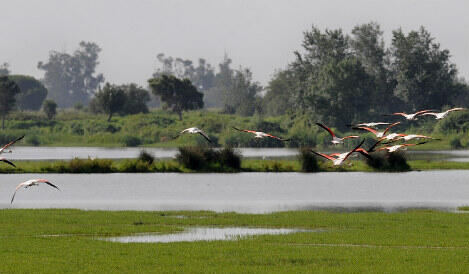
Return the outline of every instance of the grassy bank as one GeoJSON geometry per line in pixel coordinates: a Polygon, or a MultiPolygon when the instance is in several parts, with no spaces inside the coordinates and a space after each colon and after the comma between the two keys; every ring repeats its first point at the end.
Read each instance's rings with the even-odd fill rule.
{"type": "MultiPolygon", "coordinates": [[[[273,117],[245,117],[220,113],[215,111],[192,111],[183,113],[183,120],[179,120],[177,116],[161,110],[155,110],[149,113],[114,117],[109,123],[105,115],[96,115],[80,111],[69,111],[61,111],[54,120],[47,120],[43,113],[27,112],[18,112],[10,114],[6,123],[6,129],[0,132],[0,143],[6,143],[15,138],[25,134],[25,139],[17,145],[50,146],[91,146],[114,147],[131,146],[154,147],[173,147],[207,145],[206,140],[198,135],[186,135],[175,138],[182,129],[195,126],[203,129],[218,146],[245,147],[293,147],[306,146],[329,150],[334,149],[348,149],[358,144],[359,140],[349,140],[345,146],[330,147],[330,134],[314,124],[315,119],[309,116],[293,115],[288,115],[273,117]],[[241,128],[260,130],[282,137],[291,138],[291,142],[283,142],[269,138],[261,139],[254,139],[250,134],[233,130],[233,126],[241,128]]],[[[420,150],[438,150],[469,147],[469,132],[448,130],[433,119],[429,119],[420,125],[404,123],[392,129],[397,132],[424,134],[443,139],[439,141],[432,141],[427,144],[414,148],[420,150]]],[[[355,131],[341,132],[334,129],[339,136],[352,135],[358,134],[369,139],[365,145],[372,145],[373,134],[355,131]]]]}
{"type": "Polygon", "coordinates": [[[467,228],[469,215],[427,211],[414,211],[395,213],[363,212],[359,213],[340,213],[316,211],[285,212],[261,215],[205,212],[156,212],[53,210],[8,210],[0,210],[0,237],[1,273],[311,273],[466,273],[469,268],[469,232],[467,228]],[[318,229],[323,232],[307,232],[285,235],[267,235],[244,238],[234,241],[191,242],[169,243],[115,243],[97,240],[96,238],[149,232],[168,233],[180,231],[188,227],[231,227],[235,226],[250,227],[318,229]]]}
{"type": "MultiPolygon", "coordinates": [[[[215,165],[203,170],[193,170],[186,167],[174,160],[161,160],[150,163],[136,159],[118,160],[94,159],[76,159],[68,161],[16,161],[17,169],[0,162],[0,173],[110,173],[157,172],[179,172],[183,173],[200,172],[212,172],[217,173],[230,172],[302,172],[301,163],[296,160],[271,160],[249,159],[243,159],[241,163],[241,169],[236,169],[215,165]]],[[[406,162],[410,165],[410,171],[415,170],[469,170],[469,163],[459,162],[444,162],[415,160],[406,162]]],[[[363,161],[352,161],[352,165],[345,165],[338,167],[333,166],[327,162],[319,162],[319,172],[351,172],[355,171],[370,172],[378,171],[369,166],[363,161]]]]}

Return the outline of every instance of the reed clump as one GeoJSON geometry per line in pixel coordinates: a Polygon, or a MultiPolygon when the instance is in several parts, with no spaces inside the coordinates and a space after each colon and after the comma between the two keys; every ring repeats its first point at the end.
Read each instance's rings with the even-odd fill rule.
{"type": "Polygon", "coordinates": [[[299,160],[301,164],[301,171],[306,172],[316,172],[320,171],[320,169],[316,158],[311,152],[311,148],[307,147],[303,147],[299,149],[298,161],[299,160]]]}
{"type": "Polygon", "coordinates": [[[176,160],[184,167],[192,170],[201,171],[239,171],[241,167],[241,155],[232,148],[225,148],[218,150],[212,148],[202,147],[180,147],[179,152],[176,156],[176,160]]]}
{"type": "Polygon", "coordinates": [[[369,159],[367,157],[366,163],[375,170],[382,171],[410,171],[411,169],[407,162],[404,152],[397,151],[399,152],[386,153],[388,152],[379,152],[371,154],[369,159]]]}

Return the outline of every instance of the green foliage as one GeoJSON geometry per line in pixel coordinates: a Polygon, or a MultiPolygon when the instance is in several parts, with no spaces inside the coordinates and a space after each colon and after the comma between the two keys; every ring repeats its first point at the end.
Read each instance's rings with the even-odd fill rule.
{"type": "Polygon", "coordinates": [[[127,135],[122,138],[122,144],[123,142],[124,146],[131,147],[135,147],[141,145],[141,139],[139,137],[130,135],[127,135]]]}
{"type": "Polygon", "coordinates": [[[11,75],[7,77],[18,85],[20,92],[16,97],[17,101],[18,108],[21,110],[39,110],[41,107],[48,93],[47,89],[44,86],[41,82],[37,80],[33,77],[24,75],[11,75]]]}
{"type": "Polygon", "coordinates": [[[452,113],[443,119],[438,121],[434,127],[434,132],[441,133],[462,133],[469,132],[469,112],[465,111],[462,112],[452,113]]]}
{"type": "Polygon", "coordinates": [[[176,160],[184,167],[192,170],[201,171],[215,170],[232,171],[236,171],[240,170],[241,166],[241,157],[234,149],[230,148],[224,148],[220,150],[214,150],[213,148],[199,147],[180,147],[179,152],[176,156],[176,160]]]}
{"type": "Polygon", "coordinates": [[[97,92],[90,105],[93,112],[102,112],[108,114],[108,123],[111,119],[113,114],[124,110],[124,107],[127,99],[126,94],[123,88],[119,86],[113,85],[106,83],[104,87],[97,92]]]}
{"type": "Polygon", "coordinates": [[[203,108],[203,94],[197,91],[196,87],[187,79],[181,80],[171,75],[167,75],[163,74],[161,77],[149,79],[148,81],[154,95],[159,96],[167,108],[171,109],[171,111],[179,115],[180,120],[182,120],[182,111],[191,110],[203,108]]]}
{"type": "Polygon", "coordinates": [[[383,152],[376,152],[371,154],[371,158],[366,158],[366,163],[375,170],[386,171],[410,171],[411,169],[406,160],[404,152],[395,152],[391,153],[383,152]]]}
{"type": "Polygon", "coordinates": [[[463,147],[463,145],[461,143],[460,137],[456,136],[455,136],[453,137],[452,137],[450,141],[450,145],[452,149],[459,149],[463,147]]]}
{"type": "Polygon", "coordinates": [[[57,113],[56,108],[57,108],[57,104],[52,100],[45,100],[43,104],[43,110],[49,120],[53,119],[55,117],[57,113]]]}
{"type": "Polygon", "coordinates": [[[34,146],[39,146],[41,143],[39,138],[35,135],[28,135],[27,137],[26,135],[25,142],[28,144],[34,146]]]}
{"type": "Polygon", "coordinates": [[[102,74],[95,75],[95,71],[96,67],[99,63],[98,58],[101,49],[96,43],[83,41],[79,43],[79,48],[71,55],[64,52],[51,51],[47,63],[41,62],[38,63],[38,68],[45,71],[44,78],[44,83],[49,92],[49,98],[57,102],[58,106],[62,108],[70,107],[79,102],[86,105],[89,101],[90,97],[96,90],[101,83],[105,81],[102,74]]]}
{"type": "Polygon", "coordinates": [[[311,149],[312,148],[306,147],[302,147],[299,149],[299,153],[298,157],[301,164],[301,170],[304,172],[316,172],[320,170],[316,157],[312,154],[311,149]]]}
{"type": "Polygon", "coordinates": [[[150,96],[148,91],[132,83],[128,85],[123,85],[120,87],[124,90],[126,98],[123,108],[121,112],[124,114],[128,114],[147,113],[149,112],[148,108],[146,104],[150,101],[150,96]]]}
{"type": "Polygon", "coordinates": [[[143,150],[139,152],[138,160],[139,160],[143,162],[147,163],[151,165],[154,161],[154,156],[150,153],[144,150],[143,150]]]}
{"type": "Polygon", "coordinates": [[[17,84],[6,76],[0,76],[0,114],[2,117],[2,129],[4,129],[4,123],[6,115],[16,106],[16,97],[20,92],[20,90],[17,84]]]}

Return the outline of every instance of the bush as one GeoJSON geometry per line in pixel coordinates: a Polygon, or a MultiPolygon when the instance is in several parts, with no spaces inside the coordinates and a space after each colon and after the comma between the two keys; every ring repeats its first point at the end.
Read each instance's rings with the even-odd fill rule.
{"type": "Polygon", "coordinates": [[[28,135],[25,139],[26,143],[31,145],[34,146],[39,146],[41,142],[40,142],[39,138],[35,135],[28,135]]]}
{"type": "Polygon", "coordinates": [[[409,171],[410,167],[407,163],[405,155],[403,152],[396,152],[390,153],[384,152],[375,153],[371,154],[371,158],[367,158],[366,163],[371,167],[376,170],[387,171],[409,171]]]}
{"type": "Polygon", "coordinates": [[[154,156],[150,153],[144,150],[142,150],[139,155],[137,159],[143,162],[147,163],[151,165],[154,161],[154,156]]]}
{"type": "Polygon", "coordinates": [[[222,169],[227,170],[239,170],[241,167],[241,157],[234,149],[230,148],[224,148],[220,150],[214,150],[213,148],[199,147],[180,147],[179,152],[176,156],[177,161],[183,166],[190,169],[195,170],[218,170],[222,169]]]}
{"type": "Polygon", "coordinates": [[[460,137],[457,136],[453,137],[450,141],[450,145],[452,149],[459,149],[463,147],[461,143],[460,137]]]}
{"type": "Polygon", "coordinates": [[[123,144],[128,147],[135,147],[140,145],[141,143],[141,139],[139,137],[128,135],[127,135],[122,138],[122,140],[123,144]]]}
{"type": "Polygon", "coordinates": [[[303,147],[299,149],[299,153],[298,157],[301,164],[301,170],[304,172],[315,172],[319,171],[319,166],[316,157],[311,153],[311,149],[307,147],[303,147]]]}

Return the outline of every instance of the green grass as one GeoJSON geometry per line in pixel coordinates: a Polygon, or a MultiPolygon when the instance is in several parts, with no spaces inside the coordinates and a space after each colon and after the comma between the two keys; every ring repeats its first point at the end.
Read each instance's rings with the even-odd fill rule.
{"type": "Polygon", "coordinates": [[[457,210],[464,211],[469,211],[469,206],[462,206],[457,208],[459,209],[457,210]]]}
{"type": "Polygon", "coordinates": [[[429,211],[414,211],[395,213],[365,212],[357,213],[340,213],[317,211],[286,212],[261,215],[203,212],[159,212],[52,210],[26,210],[0,209],[0,255],[2,259],[0,273],[437,273],[466,273],[469,268],[469,215],[429,211]],[[127,235],[131,233],[150,232],[168,233],[178,231],[191,226],[223,227],[228,226],[284,228],[323,229],[322,233],[312,232],[283,235],[268,235],[245,238],[235,241],[190,242],[174,243],[134,243],[128,244],[99,241],[96,237],[127,235]],[[42,235],[63,235],[55,237],[46,237],[42,235]],[[173,218],[182,214],[187,218],[173,218]]]}

